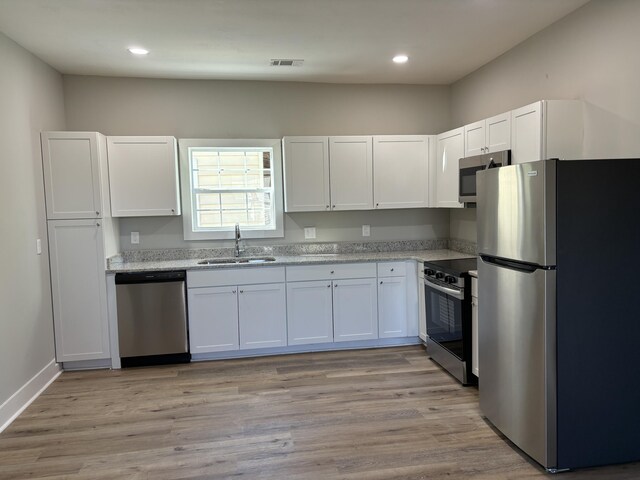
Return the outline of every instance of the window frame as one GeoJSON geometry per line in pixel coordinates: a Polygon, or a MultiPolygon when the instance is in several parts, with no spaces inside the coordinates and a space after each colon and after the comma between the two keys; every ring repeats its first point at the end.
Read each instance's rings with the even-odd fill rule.
{"type": "Polygon", "coordinates": [[[193,213],[192,179],[189,155],[189,148],[269,148],[273,150],[272,167],[273,197],[275,229],[268,230],[249,228],[241,229],[242,238],[284,238],[284,212],[282,162],[282,144],[280,139],[178,139],[183,226],[184,240],[222,240],[234,238],[234,228],[211,230],[204,230],[193,231],[193,213]]]}

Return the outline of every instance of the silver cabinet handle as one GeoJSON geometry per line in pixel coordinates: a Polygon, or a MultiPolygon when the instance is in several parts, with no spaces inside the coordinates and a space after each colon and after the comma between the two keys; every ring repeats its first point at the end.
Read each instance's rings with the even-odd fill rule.
{"type": "Polygon", "coordinates": [[[394,270],[394,268],[391,268],[390,271],[393,272],[394,270]]]}
{"type": "Polygon", "coordinates": [[[376,207],[380,206],[379,205],[379,203],[376,203],[376,207]]]}
{"type": "Polygon", "coordinates": [[[173,213],[175,213],[175,209],[172,208],[171,211],[173,213]]]}
{"type": "Polygon", "coordinates": [[[327,288],[331,288],[331,284],[329,284],[328,283],[327,288]]]}
{"type": "Polygon", "coordinates": [[[326,208],[327,210],[330,209],[330,205],[326,205],[326,208]]]}
{"type": "Polygon", "coordinates": [[[235,294],[236,294],[236,290],[232,290],[232,293],[235,294]]]}
{"type": "Polygon", "coordinates": [[[331,269],[330,274],[334,274],[334,270],[332,270],[331,269]]]}
{"type": "Polygon", "coordinates": [[[97,227],[100,227],[100,223],[98,221],[96,224],[97,227]]]}
{"type": "Polygon", "coordinates": [[[383,283],[383,281],[378,282],[382,285],[383,283]]]}
{"type": "Polygon", "coordinates": [[[338,284],[334,284],[334,288],[337,288],[338,286],[338,284]]]}
{"type": "Polygon", "coordinates": [[[100,212],[98,211],[96,211],[96,215],[100,215],[100,212]]]}
{"type": "Polygon", "coordinates": [[[243,294],[244,292],[244,290],[240,290],[240,293],[243,294]]]}
{"type": "Polygon", "coordinates": [[[336,205],[333,205],[332,208],[335,209],[336,207],[336,205]]]}

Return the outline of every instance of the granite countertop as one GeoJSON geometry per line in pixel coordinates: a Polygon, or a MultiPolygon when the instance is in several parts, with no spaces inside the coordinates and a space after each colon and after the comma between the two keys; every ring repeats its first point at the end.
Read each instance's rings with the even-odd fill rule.
{"type": "Polygon", "coordinates": [[[109,273],[139,272],[148,271],[189,270],[239,268],[258,268],[268,266],[283,266],[325,264],[412,260],[421,261],[428,261],[448,259],[468,258],[475,256],[468,254],[446,249],[430,250],[398,251],[325,254],[265,255],[275,257],[275,261],[260,263],[201,265],[197,263],[202,260],[216,257],[206,257],[194,259],[160,260],[132,261],[124,261],[110,260],[107,271],[109,273]]]}

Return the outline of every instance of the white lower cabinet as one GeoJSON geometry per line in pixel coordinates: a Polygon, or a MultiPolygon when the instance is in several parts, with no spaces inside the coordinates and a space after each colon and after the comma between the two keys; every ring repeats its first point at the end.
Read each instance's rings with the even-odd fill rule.
{"type": "Polygon", "coordinates": [[[406,277],[380,277],[378,283],[378,304],[379,338],[390,338],[407,336],[407,298],[406,277]]]}
{"type": "Polygon", "coordinates": [[[238,308],[240,349],[246,349],[287,346],[286,304],[285,285],[280,283],[278,284],[248,285],[238,287],[238,308]]]}
{"type": "Polygon", "coordinates": [[[425,298],[424,275],[422,264],[418,264],[418,274],[417,278],[418,288],[418,319],[419,325],[418,329],[419,333],[419,338],[424,342],[426,342],[427,333],[426,328],[426,305],[425,298]]]}
{"type": "Polygon", "coordinates": [[[226,286],[224,287],[194,288],[188,290],[190,352],[193,354],[234,350],[239,349],[238,310],[237,287],[226,286]]]}
{"type": "Polygon", "coordinates": [[[110,357],[109,329],[107,309],[104,242],[102,220],[49,220],[48,225],[56,352],[56,362],[66,362],[105,359],[110,357]]]}
{"type": "Polygon", "coordinates": [[[363,279],[346,279],[333,282],[334,342],[378,339],[377,302],[376,278],[365,278],[363,279]]]}
{"type": "Polygon", "coordinates": [[[332,283],[329,279],[325,281],[311,281],[291,282],[287,283],[287,310],[288,332],[288,345],[310,344],[333,342],[333,318],[332,295],[332,283]]]}

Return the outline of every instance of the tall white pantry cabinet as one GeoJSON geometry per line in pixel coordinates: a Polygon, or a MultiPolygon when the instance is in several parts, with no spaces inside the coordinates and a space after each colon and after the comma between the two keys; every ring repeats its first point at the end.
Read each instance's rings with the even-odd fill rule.
{"type": "Polygon", "coordinates": [[[56,362],[84,362],[110,359],[109,330],[106,291],[106,258],[118,252],[118,225],[111,219],[106,148],[106,137],[96,132],[43,132],[41,136],[53,304],[56,353],[56,362]]]}

